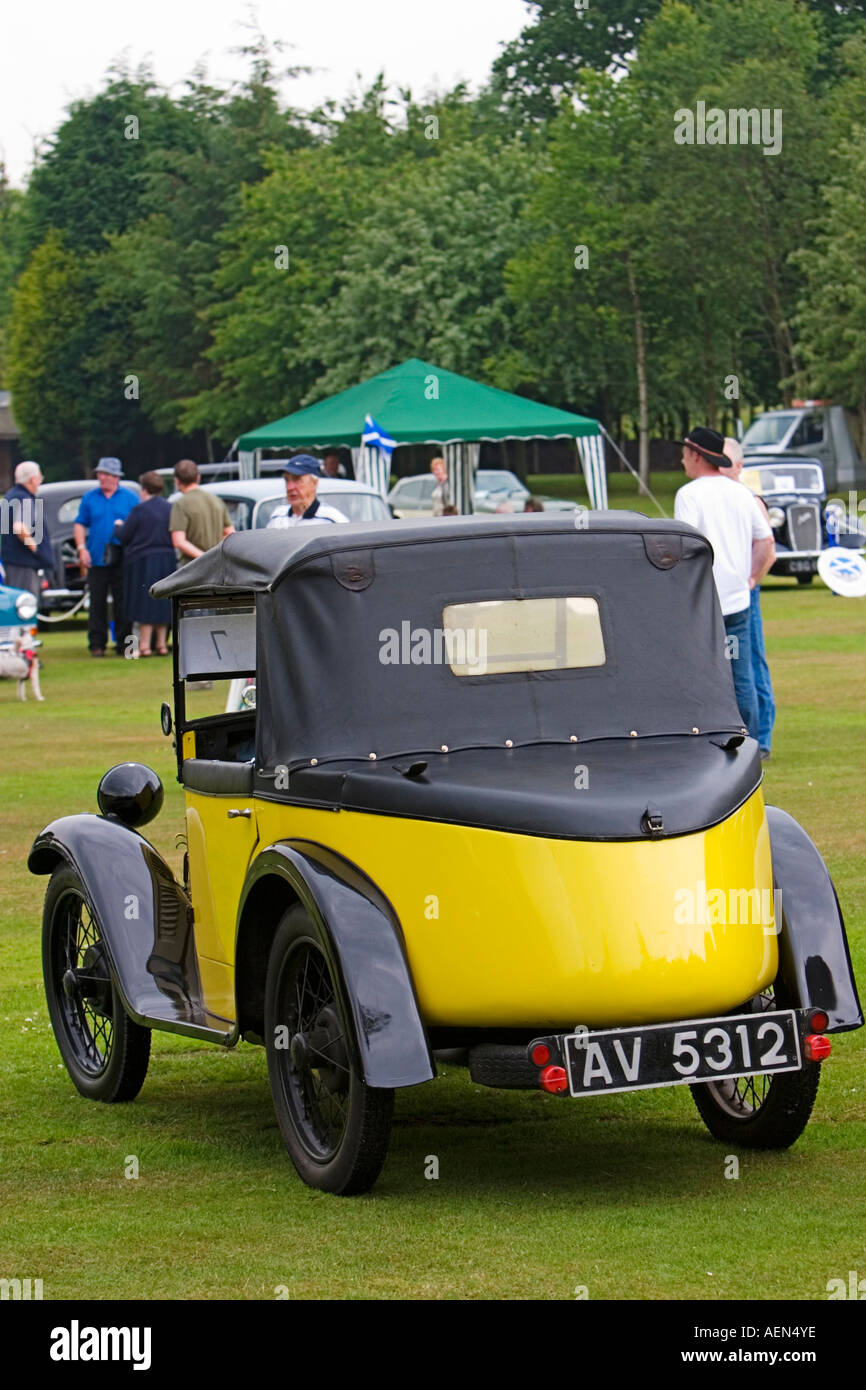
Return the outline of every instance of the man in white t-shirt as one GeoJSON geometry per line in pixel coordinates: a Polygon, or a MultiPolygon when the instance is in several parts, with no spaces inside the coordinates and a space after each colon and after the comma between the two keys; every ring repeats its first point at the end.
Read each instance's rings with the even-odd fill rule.
{"type": "Polygon", "coordinates": [[[320,503],[316,495],[318,483],[321,474],[319,460],[312,456],[300,454],[287,461],[284,472],[286,482],[287,500],[285,505],[275,509],[265,529],[286,529],[300,524],[347,523],[349,519],[336,508],[320,503]]]}
{"type": "MultiPolygon", "coordinates": [[[[752,664],[758,707],[758,734],[762,760],[770,759],[772,735],[775,718],[775,701],[764,641],[762,616],[760,600],[761,594],[760,584],[756,584],[751,590],[751,642],[752,664]]],[[[737,439],[726,437],[724,446],[729,468],[721,470],[734,481],[741,481],[744,458],[742,447],[737,439]]],[[[757,502],[765,519],[769,520],[767,508],[762,498],[755,492],[757,502]]],[[[775,559],[775,545],[770,560],[770,565],[775,559]]],[[[748,476],[760,476],[760,469],[748,476]]]]}
{"type": "Polygon", "coordinates": [[[758,704],[751,658],[751,591],[771,566],[773,558],[773,534],[753,495],[744,487],[734,487],[721,469],[728,465],[722,436],[709,428],[697,427],[683,441],[682,467],[691,481],[678,491],[675,501],[675,518],[692,525],[710,540],[714,554],[713,572],[728,639],[728,651],[732,660],[735,690],[741,717],[751,737],[758,738],[759,729],[758,704]]]}

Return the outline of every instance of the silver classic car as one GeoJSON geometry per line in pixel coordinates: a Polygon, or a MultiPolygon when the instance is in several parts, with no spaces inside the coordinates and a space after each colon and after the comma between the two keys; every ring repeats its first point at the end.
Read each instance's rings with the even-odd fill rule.
{"type": "MultiPolygon", "coordinates": [[[[285,479],[281,474],[257,479],[228,481],[203,485],[206,491],[213,492],[225,503],[233,526],[237,531],[265,528],[277,508],[286,503],[285,479]]],[[[392,513],[386,501],[374,488],[353,480],[322,478],[318,481],[317,496],[342,512],[351,521],[388,521],[392,519],[392,513]]]]}
{"type": "MultiPolygon", "coordinates": [[[[522,512],[530,493],[514,472],[498,469],[480,469],[477,474],[474,495],[474,506],[476,514],[494,514],[500,506],[508,503],[514,512],[522,512]]],[[[388,500],[398,516],[404,518],[426,517],[433,515],[433,492],[437,481],[430,472],[401,478],[388,493],[388,500]]],[[[539,496],[545,511],[577,512],[577,504],[570,500],[539,496]]]]}

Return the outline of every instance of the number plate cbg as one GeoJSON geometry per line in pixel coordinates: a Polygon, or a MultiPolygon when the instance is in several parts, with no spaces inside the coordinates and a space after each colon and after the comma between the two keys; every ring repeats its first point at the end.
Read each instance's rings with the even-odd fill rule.
{"type": "Polygon", "coordinates": [[[795,1011],[788,1010],[638,1027],[567,1035],[563,1040],[570,1095],[605,1094],[748,1075],[799,1070],[803,1064],[795,1011]]]}

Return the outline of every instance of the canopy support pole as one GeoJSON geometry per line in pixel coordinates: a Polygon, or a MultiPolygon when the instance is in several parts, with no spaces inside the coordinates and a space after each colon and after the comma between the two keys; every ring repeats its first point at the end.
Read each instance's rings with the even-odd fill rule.
{"type": "MultiPolygon", "coordinates": [[[[603,424],[599,425],[601,433],[638,482],[639,488],[643,486],[638,472],[632,465],[608,433],[603,424]]],[[[664,518],[669,519],[667,513],[652,492],[647,483],[645,491],[664,518]]]]}
{"type": "Polygon", "coordinates": [[[577,443],[592,510],[606,510],[608,506],[607,480],[603,442],[600,433],[578,438],[577,443]]]}

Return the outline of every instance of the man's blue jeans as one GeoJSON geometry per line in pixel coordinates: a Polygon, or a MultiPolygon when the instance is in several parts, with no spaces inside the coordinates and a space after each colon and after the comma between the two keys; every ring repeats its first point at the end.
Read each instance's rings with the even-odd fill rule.
{"type": "Polygon", "coordinates": [[[759,739],[759,722],[758,703],[752,661],[751,606],[723,618],[728,639],[728,653],[732,666],[736,698],[743,723],[751,737],[759,739]]]}
{"type": "Polygon", "coordinates": [[[758,739],[762,751],[770,753],[775,714],[775,704],[771,679],[765,651],[760,600],[760,590],[757,586],[751,593],[751,648],[753,675],[758,705],[758,739]]]}

